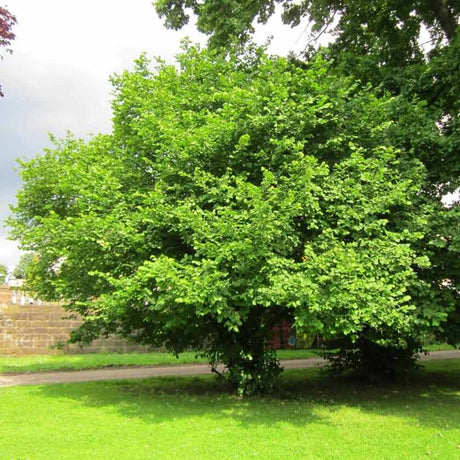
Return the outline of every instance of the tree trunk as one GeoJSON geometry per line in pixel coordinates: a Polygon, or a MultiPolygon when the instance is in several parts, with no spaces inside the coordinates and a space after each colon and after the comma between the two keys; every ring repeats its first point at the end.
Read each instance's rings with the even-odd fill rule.
{"type": "Polygon", "coordinates": [[[448,0],[430,0],[430,6],[434,13],[436,18],[439,22],[449,42],[453,40],[456,36],[457,23],[454,15],[450,9],[448,5],[448,0]]]}

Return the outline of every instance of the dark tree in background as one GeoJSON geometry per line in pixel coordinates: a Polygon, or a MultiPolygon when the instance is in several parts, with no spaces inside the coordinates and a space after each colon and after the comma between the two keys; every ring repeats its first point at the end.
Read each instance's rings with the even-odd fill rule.
{"type": "Polygon", "coordinates": [[[197,16],[197,29],[210,36],[210,44],[214,46],[225,46],[235,40],[246,41],[254,30],[253,22],[266,23],[275,12],[276,5],[281,3],[283,10],[283,22],[295,28],[305,17],[311,22],[313,35],[326,31],[334,33],[337,45],[343,50],[353,50],[357,53],[379,51],[388,58],[400,62],[410,59],[422,49],[417,41],[422,27],[427,28],[433,40],[439,43],[445,38],[449,41],[455,40],[460,7],[458,0],[365,0],[257,0],[253,1],[229,0],[156,0],[154,4],[160,17],[164,17],[166,26],[173,29],[179,29],[189,22],[191,12],[197,16]]]}
{"type": "MultiPolygon", "coordinates": [[[[12,41],[16,37],[12,30],[13,25],[17,22],[16,17],[9,12],[5,7],[0,7],[0,47],[5,47],[7,53],[12,53],[12,51],[9,47],[12,41]]],[[[0,85],[0,97],[4,96],[0,85]]],[[[0,55],[1,59],[4,57],[0,55]]]]}

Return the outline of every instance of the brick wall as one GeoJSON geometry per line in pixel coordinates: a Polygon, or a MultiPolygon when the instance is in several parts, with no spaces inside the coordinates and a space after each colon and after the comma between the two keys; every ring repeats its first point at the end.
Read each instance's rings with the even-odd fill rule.
{"type": "Polygon", "coordinates": [[[113,352],[145,352],[150,350],[146,347],[140,346],[115,337],[95,340],[90,346],[81,347],[77,345],[65,345],[62,350],[54,347],[60,343],[64,343],[68,340],[71,330],[77,328],[81,320],[68,318],[70,313],[66,311],[59,304],[35,301],[31,304],[27,295],[22,298],[24,304],[21,305],[21,293],[17,292],[15,298],[16,304],[13,304],[13,294],[12,289],[0,286],[0,355],[9,356],[13,355],[74,353],[113,352]]]}

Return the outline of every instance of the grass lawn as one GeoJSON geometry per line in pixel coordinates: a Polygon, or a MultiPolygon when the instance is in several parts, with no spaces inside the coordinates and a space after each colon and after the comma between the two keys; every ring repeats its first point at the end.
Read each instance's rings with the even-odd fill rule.
{"type": "MultiPolygon", "coordinates": [[[[177,359],[173,354],[156,352],[154,353],[132,353],[128,354],[112,353],[104,353],[73,355],[36,355],[12,357],[0,357],[0,373],[34,372],[39,371],[66,370],[78,370],[99,368],[117,366],[137,366],[168,365],[194,363],[207,363],[206,359],[196,356],[196,352],[188,352],[182,353],[177,359]]],[[[279,359],[294,359],[316,357],[318,356],[316,350],[279,350],[279,359]]]]}
{"type": "MultiPolygon", "coordinates": [[[[116,366],[137,366],[168,365],[194,363],[206,363],[205,359],[196,356],[195,352],[186,352],[181,354],[178,358],[169,353],[134,353],[130,354],[110,353],[87,354],[77,355],[36,355],[12,357],[0,357],[0,373],[13,373],[42,371],[91,369],[116,366]]],[[[278,350],[278,358],[282,360],[291,359],[297,359],[317,357],[319,353],[315,350],[278,350]]],[[[426,348],[433,351],[452,349],[449,345],[433,345],[426,348]]]]}
{"type": "Polygon", "coordinates": [[[460,409],[459,405],[460,359],[426,362],[426,372],[410,383],[374,387],[361,383],[325,378],[315,369],[285,372],[276,395],[262,398],[239,399],[229,394],[223,385],[210,376],[187,378],[161,378],[138,381],[121,381],[0,388],[0,459],[150,459],[209,459],[261,458],[266,459],[420,459],[426,457],[444,459],[460,458],[460,409]]]}

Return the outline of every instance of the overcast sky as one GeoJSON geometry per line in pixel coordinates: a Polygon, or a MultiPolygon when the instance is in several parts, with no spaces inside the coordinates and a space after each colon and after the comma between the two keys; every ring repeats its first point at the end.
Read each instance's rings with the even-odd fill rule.
{"type": "MultiPolygon", "coordinates": [[[[62,138],[69,129],[79,137],[88,138],[92,133],[109,132],[111,123],[109,75],[132,67],[132,63],[144,50],[150,57],[159,56],[172,63],[182,38],[189,36],[193,41],[205,43],[206,38],[196,32],[193,24],[178,32],[166,30],[157,16],[150,0],[34,0],[5,0],[7,8],[17,17],[18,23],[14,29],[16,38],[12,44],[13,53],[0,61],[0,83],[6,96],[0,99],[0,219],[1,223],[9,215],[9,204],[13,203],[21,183],[15,169],[15,158],[29,158],[38,154],[49,145],[48,132],[62,138]]],[[[275,18],[266,26],[258,29],[257,40],[262,43],[272,33],[275,37],[269,51],[283,55],[289,50],[300,51],[305,44],[304,26],[293,29],[281,25],[279,20],[275,18]]],[[[7,240],[8,230],[1,224],[0,229],[0,263],[11,266],[18,262],[20,254],[16,243],[7,240]]]]}

